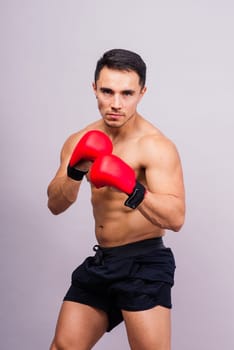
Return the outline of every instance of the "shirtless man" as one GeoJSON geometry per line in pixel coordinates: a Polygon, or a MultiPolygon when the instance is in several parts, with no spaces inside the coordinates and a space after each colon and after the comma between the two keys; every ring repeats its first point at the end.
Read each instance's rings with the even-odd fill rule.
{"type": "Polygon", "coordinates": [[[145,83],[146,67],[140,56],[127,50],[116,49],[106,52],[97,63],[93,88],[101,118],[68,138],[61,151],[61,164],[54,178],[48,186],[48,206],[53,214],[58,214],[66,210],[76,201],[82,181],[85,176],[90,183],[97,244],[94,248],[94,253],[83,262],[72,274],[72,283],[62,305],[51,350],[87,350],[92,348],[102,335],[124,320],[131,350],[170,350],[170,328],[171,288],[173,284],[175,264],[172,250],[164,246],[162,238],[166,230],[179,231],[183,224],[185,212],[185,200],[183,178],[180,160],[175,145],[154,126],[137,113],[137,106],[146,91],[145,83]]]}

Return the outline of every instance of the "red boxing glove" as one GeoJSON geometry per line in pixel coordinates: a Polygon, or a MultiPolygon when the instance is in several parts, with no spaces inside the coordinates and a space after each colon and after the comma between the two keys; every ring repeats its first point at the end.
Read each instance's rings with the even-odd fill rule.
{"type": "Polygon", "coordinates": [[[82,171],[75,168],[81,160],[85,160],[94,161],[98,156],[111,153],[113,148],[112,143],[110,139],[106,134],[101,131],[97,130],[91,130],[86,133],[78,142],[71,156],[67,170],[67,175],[72,178],[76,180],[82,180],[83,176],[89,171],[82,171]]]}
{"type": "Polygon", "coordinates": [[[134,209],[143,201],[144,197],[146,191],[144,186],[136,180],[135,173],[133,169],[117,156],[110,154],[109,155],[99,156],[94,162],[91,168],[90,175],[90,179],[94,186],[100,188],[105,186],[109,186],[114,187],[129,195],[129,197],[124,204],[129,207],[134,209]]]}

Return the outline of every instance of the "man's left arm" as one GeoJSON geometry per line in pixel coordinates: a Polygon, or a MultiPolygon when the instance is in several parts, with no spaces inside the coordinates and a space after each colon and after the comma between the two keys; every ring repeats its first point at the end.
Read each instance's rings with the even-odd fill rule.
{"type": "Polygon", "coordinates": [[[168,229],[174,231],[179,231],[184,222],[185,214],[185,195],[182,170],[180,158],[175,146],[169,139],[164,139],[157,141],[153,138],[146,141],[142,147],[142,159],[144,159],[144,163],[146,182],[146,192],[143,201],[139,204],[137,208],[149,221],[163,229],[168,229]]]}

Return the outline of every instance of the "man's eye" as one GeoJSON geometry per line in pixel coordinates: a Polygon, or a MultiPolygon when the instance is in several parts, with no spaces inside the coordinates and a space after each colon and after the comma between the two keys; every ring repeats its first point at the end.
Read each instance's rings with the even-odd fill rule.
{"type": "Polygon", "coordinates": [[[110,89],[102,89],[102,93],[109,95],[113,93],[112,92],[110,89]]]}
{"type": "Polygon", "coordinates": [[[125,96],[132,96],[133,94],[133,92],[131,91],[124,91],[123,94],[125,96]]]}

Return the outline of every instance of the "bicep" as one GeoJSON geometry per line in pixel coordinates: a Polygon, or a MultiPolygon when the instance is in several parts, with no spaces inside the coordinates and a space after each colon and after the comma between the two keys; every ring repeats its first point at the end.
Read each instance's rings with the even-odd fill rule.
{"type": "Polygon", "coordinates": [[[184,191],[183,176],[180,158],[175,146],[171,144],[164,146],[157,149],[155,157],[151,160],[149,159],[145,169],[147,187],[150,192],[163,194],[167,195],[171,195],[177,197],[184,197],[184,191]]]}

